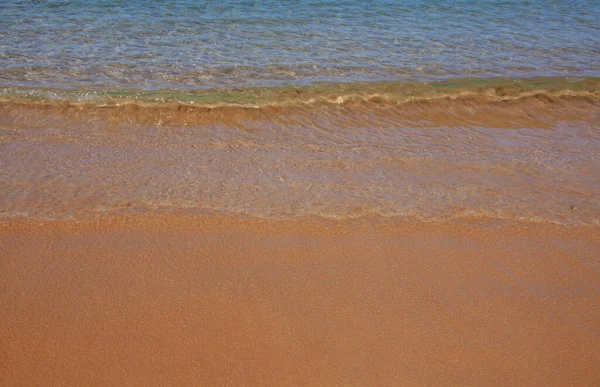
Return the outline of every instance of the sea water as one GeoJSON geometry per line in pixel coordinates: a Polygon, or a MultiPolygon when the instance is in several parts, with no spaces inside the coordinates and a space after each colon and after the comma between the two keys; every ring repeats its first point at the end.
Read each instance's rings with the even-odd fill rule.
{"type": "Polygon", "coordinates": [[[583,77],[600,75],[600,2],[593,0],[555,1],[437,0],[360,1],[356,0],[270,1],[166,1],[162,2],[101,0],[63,0],[31,1],[3,0],[0,5],[0,50],[2,86],[52,87],[63,88],[159,90],[191,90],[220,87],[295,85],[340,82],[404,81],[427,82],[455,78],[526,77],[583,77]]]}
{"type": "Polygon", "coordinates": [[[426,221],[478,217],[576,224],[600,223],[600,3],[596,1],[304,1],[27,1],[3,0],[0,9],[0,217],[22,216],[59,218],[110,213],[160,211],[193,212],[210,210],[273,218],[312,216],[343,218],[372,215],[412,217],[426,221]]]}

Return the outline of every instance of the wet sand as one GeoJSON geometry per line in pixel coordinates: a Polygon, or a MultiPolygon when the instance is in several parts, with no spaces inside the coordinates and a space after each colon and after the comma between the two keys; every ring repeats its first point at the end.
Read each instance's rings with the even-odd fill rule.
{"type": "Polygon", "coordinates": [[[599,385],[600,375],[600,228],[489,221],[426,223],[375,219],[348,221],[263,221],[224,216],[178,217],[164,215],[110,218],[85,222],[63,221],[11,221],[0,227],[0,385],[30,385],[599,385]]]}

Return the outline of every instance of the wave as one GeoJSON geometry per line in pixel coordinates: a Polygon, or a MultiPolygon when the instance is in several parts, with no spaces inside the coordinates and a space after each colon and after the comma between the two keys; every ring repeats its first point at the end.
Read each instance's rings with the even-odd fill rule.
{"type": "Polygon", "coordinates": [[[315,121],[331,120],[337,128],[362,124],[378,126],[392,121],[419,126],[469,125],[503,127],[546,127],[553,122],[574,120],[595,121],[600,114],[600,78],[540,78],[512,80],[492,79],[465,79],[436,83],[401,83],[334,84],[310,86],[206,90],[193,92],[175,91],[145,91],[59,90],[6,87],[0,89],[0,123],[33,127],[48,124],[50,119],[55,127],[94,126],[108,128],[137,127],[179,127],[212,124],[220,124],[242,128],[244,123],[261,121],[276,124],[291,120],[305,124],[315,121]]]}
{"type": "Polygon", "coordinates": [[[29,88],[5,86],[0,88],[0,102],[4,104],[53,105],[87,107],[115,107],[133,105],[148,107],[184,106],[202,108],[236,107],[247,108],[283,107],[287,106],[328,104],[339,105],[367,102],[392,105],[429,102],[444,100],[492,102],[507,102],[532,99],[548,103],[568,99],[575,99],[581,101],[596,102],[600,101],[600,78],[562,78],[504,79],[472,79],[468,78],[431,83],[409,83],[403,82],[330,84],[305,86],[265,87],[255,87],[190,91],[170,90],[145,91],[127,90],[102,90],[29,88]]]}

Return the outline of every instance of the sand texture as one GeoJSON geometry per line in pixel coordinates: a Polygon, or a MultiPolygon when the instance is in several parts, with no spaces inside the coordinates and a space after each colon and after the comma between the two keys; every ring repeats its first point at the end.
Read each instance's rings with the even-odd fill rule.
{"type": "Polygon", "coordinates": [[[224,216],[176,217],[165,215],[109,218],[92,221],[5,221],[0,230],[0,386],[81,385],[236,385],[412,385],[586,385],[600,385],[600,229],[592,227],[568,227],[530,223],[481,221],[434,223],[371,220],[349,221],[262,221],[224,216]]]}

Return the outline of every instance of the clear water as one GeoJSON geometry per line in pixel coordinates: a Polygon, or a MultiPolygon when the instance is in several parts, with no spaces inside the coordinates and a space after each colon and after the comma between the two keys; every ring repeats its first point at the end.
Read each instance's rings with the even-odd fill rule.
{"type": "Polygon", "coordinates": [[[162,2],[101,0],[46,1],[2,0],[0,6],[0,86],[162,90],[233,88],[243,86],[304,85],[316,83],[390,81],[430,82],[453,78],[526,77],[577,77],[600,76],[600,2],[595,0],[551,1],[444,0],[364,1],[353,0],[273,1],[166,1],[162,2]]]}
{"type": "Polygon", "coordinates": [[[211,210],[274,218],[317,216],[342,219],[373,215],[410,217],[428,221],[478,217],[569,224],[600,225],[600,1],[359,1],[355,0],[281,1],[32,1],[0,0],[0,220],[17,216],[55,218],[95,216],[109,213],[157,211],[192,212],[211,210]]]}

